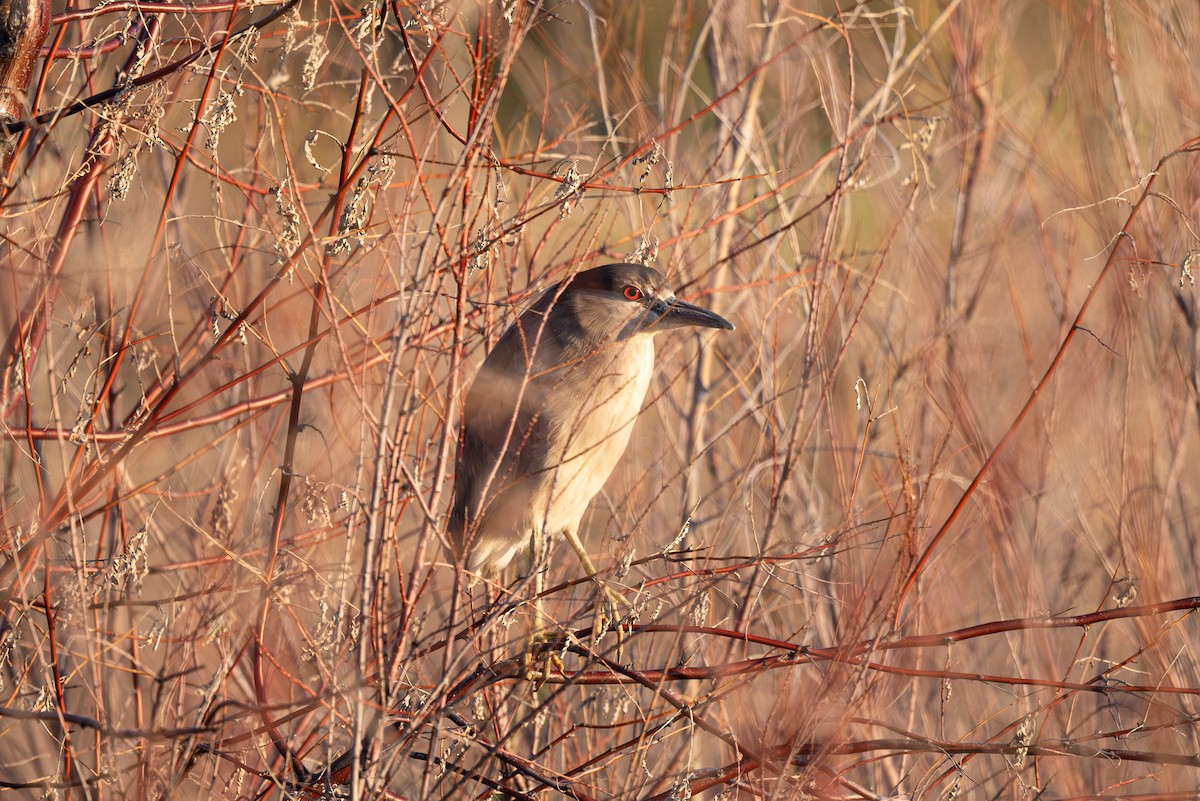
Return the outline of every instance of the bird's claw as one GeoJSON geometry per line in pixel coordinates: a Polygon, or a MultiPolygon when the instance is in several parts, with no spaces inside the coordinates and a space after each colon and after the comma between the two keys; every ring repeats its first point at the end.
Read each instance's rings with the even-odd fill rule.
{"type": "Polygon", "coordinates": [[[555,670],[561,676],[565,676],[565,666],[554,647],[555,639],[547,635],[546,629],[539,628],[531,632],[527,648],[522,656],[522,670],[525,680],[534,683],[535,691],[540,691],[555,670]]]}
{"type": "Polygon", "coordinates": [[[617,638],[616,656],[619,662],[621,657],[626,633],[626,615],[622,610],[622,606],[627,610],[633,610],[633,604],[621,594],[597,578],[597,587],[601,596],[593,623],[591,642],[592,647],[597,647],[605,635],[610,631],[615,631],[617,638]]]}

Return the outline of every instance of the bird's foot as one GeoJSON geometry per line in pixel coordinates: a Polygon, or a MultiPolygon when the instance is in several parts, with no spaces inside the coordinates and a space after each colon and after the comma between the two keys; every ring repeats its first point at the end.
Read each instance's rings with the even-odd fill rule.
{"type": "Polygon", "coordinates": [[[536,690],[540,690],[555,671],[561,676],[565,675],[565,666],[558,653],[559,640],[547,629],[540,625],[536,625],[531,629],[526,648],[521,658],[523,675],[526,681],[534,682],[536,690]]]}
{"type": "Polygon", "coordinates": [[[627,613],[634,609],[634,605],[620,593],[597,578],[595,582],[600,597],[596,614],[593,621],[591,644],[593,648],[598,647],[604,636],[610,631],[614,631],[617,637],[616,654],[618,662],[622,660],[624,643],[627,631],[626,625],[627,619],[632,620],[627,613]]]}

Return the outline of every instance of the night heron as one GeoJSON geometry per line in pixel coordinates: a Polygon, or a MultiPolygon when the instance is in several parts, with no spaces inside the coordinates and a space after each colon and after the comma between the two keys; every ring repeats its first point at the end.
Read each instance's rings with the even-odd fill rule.
{"type": "Polygon", "coordinates": [[[486,358],[466,396],[455,487],[448,528],[452,544],[468,569],[486,575],[502,570],[519,552],[538,559],[543,538],[562,535],[572,546],[590,577],[596,581],[596,572],[576,533],[586,508],[605,483],[624,452],[651,381],[654,363],[654,333],[687,326],[732,330],[734,326],[718,314],[676,298],[661,273],[641,264],[619,263],[586,270],[546,290],[501,337],[486,358]]]}

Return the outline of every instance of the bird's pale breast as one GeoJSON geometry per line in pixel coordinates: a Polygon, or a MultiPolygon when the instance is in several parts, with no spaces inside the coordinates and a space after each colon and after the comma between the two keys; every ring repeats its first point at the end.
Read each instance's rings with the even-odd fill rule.
{"type": "Polygon", "coordinates": [[[468,568],[484,572],[500,570],[529,543],[532,532],[555,534],[576,529],[590,501],[600,491],[624,452],[653,374],[654,346],[651,337],[643,336],[602,346],[589,355],[546,370],[545,360],[536,358],[532,369],[514,378],[511,365],[485,365],[469,391],[466,416],[473,422],[464,439],[464,447],[492,455],[485,467],[490,475],[478,476],[469,489],[473,495],[466,500],[468,537],[472,539],[468,568]]]}

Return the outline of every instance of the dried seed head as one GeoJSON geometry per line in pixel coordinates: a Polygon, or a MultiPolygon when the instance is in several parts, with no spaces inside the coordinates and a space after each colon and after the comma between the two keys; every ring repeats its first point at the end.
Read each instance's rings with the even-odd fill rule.
{"type": "Polygon", "coordinates": [[[1195,278],[1192,272],[1193,268],[1200,262],[1200,251],[1192,251],[1187,254],[1180,267],[1181,271],[1179,280],[1181,288],[1185,285],[1185,281],[1193,286],[1195,285],[1195,278]]]}
{"type": "Polygon", "coordinates": [[[323,34],[319,31],[313,31],[306,43],[308,50],[302,72],[302,86],[306,91],[314,88],[319,71],[330,52],[323,34]]]}
{"type": "Polygon", "coordinates": [[[239,79],[231,90],[224,90],[220,92],[217,98],[207,109],[202,120],[208,130],[206,146],[210,151],[215,151],[218,147],[221,134],[237,119],[235,98],[241,96],[244,92],[242,81],[239,79]]]}
{"type": "Polygon", "coordinates": [[[115,201],[120,201],[126,198],[137,170],[136,149],[130,151],[119,161],[106,185],[110,198],[115,201]]]}
{"type": "Polygon", "coordinates": [[[659,248],[659,241],[657,237],[651,234],[646,234],[642,239],[637,249],[630,254],[626,259],[628,262],[644,264],[648,266],[657,259],[659,248]]]}
{"type": "Polygon", "coordinates": [[[578,172],[576,163],[572,162],[564,176],[560,185],[555,191],[555,199],[561,201],[559,208],[559,219],[562,220],[569,216],[574,207],[580,204],[583,194],[581,177],[578,172]]]}

